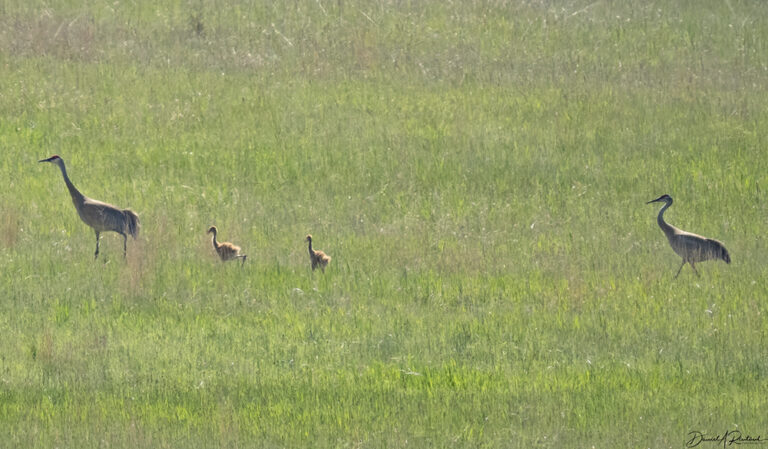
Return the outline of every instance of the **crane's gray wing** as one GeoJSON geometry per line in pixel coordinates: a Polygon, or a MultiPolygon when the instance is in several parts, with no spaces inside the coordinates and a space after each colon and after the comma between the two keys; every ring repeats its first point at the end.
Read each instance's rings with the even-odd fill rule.
{"type": "Polygon", "coordinates": [[[722,243],[716,240],[707,238],[699,235],[685,232],[681,232],[675,236],[672,245],[676,253],[688,261],[699,262],[714,259],[721,259],[730,264],[730,256],[722,243]]]}
{"type": "Polygon", "coordinates": [[[706,247],[707,254],[713,259],[721,259],[730,265],[731,259],[729,253],[722,242],[714,239],[706,239],[707,246],[706,247]]]}
{"type": "Polygon", "coordinates": [[[83,205],[81,211],[81,217],[84,222],[99,232],[108,231],[112,231],[122,233],[125,226],[125,216],[123,211],[112,205],[95,200],[89,199],[83,205]]]}

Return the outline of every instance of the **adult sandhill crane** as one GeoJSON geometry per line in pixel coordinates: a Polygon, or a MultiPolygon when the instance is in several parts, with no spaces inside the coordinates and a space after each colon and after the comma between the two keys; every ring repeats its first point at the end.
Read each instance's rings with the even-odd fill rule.
{"type": "Polygon", "coordinates": [[[306,241],[308,241],[308,246],[311,263],[311,266],[313,271],[319,266],[323,272],[328,264],[331,260],[331,257],[327,255],[321,250],[313,250],[312,245],[312,238],[311,234],[306,236],[306,241]]]}
{"type": "Polygon", "coordinates": [[[127,235],[130,234],[135,240],[138,236],[140,225],[138,215],[129,209],[121,209],[115,206],[89,198],[79,192],[69,179],[63,159],[57,155],[38,161],[56,164],[60,169],[74,205],[82,221],[95,230],[96,239],[96,249],[94,255],[95,260],[99,254],[99,248],[100,232],[113,231],[123,236],[124,240],[124,259],[127,253],[127,235]]]}
{"type": "Polygon", "coordinates": [[[666,203],[659,212],[657,220],[658,224],[667,237],[672,248],[682,259],[682,263],[675,276],[677,278],[685,263],[689,263],[694,272],[699,276],[699,274],[695,267],[695,263],[713,259],[721,259],[730,265],[731,260],[728,251],[721,242],[681,230],[667,223],[663,217],[664,212],[673,204],[673,198],[666,194],[646,203],[662,202],[666,203]]]}
{"type": "Polygon", "coordinates": [[[213,233],[212,243],[214,248],[223,262],[240,258],[242,267],[248,255],[243,255],[239,254],[241,249],[240,247],[229,242],[222,242],[220,244],[217,240],[217,235],[218,231],[216,226],[211,226],[206,233],[213,233]]]}

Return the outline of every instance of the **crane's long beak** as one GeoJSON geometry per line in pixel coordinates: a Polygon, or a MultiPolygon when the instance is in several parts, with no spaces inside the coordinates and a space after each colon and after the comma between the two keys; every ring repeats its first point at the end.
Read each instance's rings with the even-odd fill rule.
{"type": "Polygon", "coordinates": [[[656,202],[662,201],[663,195],[658,198],[647,202],[646,204],[650,204],[656,202]]]}
{"type": "Polygon", "coordinates": [[[52,162],[50,161],[54,158],[52,156],[51,158],[43,159],[38,161],[39,163],[42,162],[52,162]]]}

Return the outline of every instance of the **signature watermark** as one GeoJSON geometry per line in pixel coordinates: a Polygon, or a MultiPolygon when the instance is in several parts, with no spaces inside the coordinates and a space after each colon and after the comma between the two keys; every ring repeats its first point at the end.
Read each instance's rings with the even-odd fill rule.
{"type": "Polygon", "coordinates": [[[686,439],[686,448],[693,448],[698,446],[703,443],[713,443],[720,445],[724,448],[734,445],[756,445],[768,442],[768,440],[759,435],[753,436],[745,434],[738,430],[727,430],[722,434],[709,434],[699,431],[692,431],[687,434],[686,439]]]}

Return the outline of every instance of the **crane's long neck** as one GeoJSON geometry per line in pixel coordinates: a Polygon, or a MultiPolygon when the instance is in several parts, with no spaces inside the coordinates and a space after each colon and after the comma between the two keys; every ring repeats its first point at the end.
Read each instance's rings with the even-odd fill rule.
{"type": "Polygon", "coordinates": [[[314,255],[314,252],[312,248],[312,242],[310,238],[308,241],[308,248],[310,255],[314,255]]]}
{"type": "Polygon", "coordinates": [[[658,224],[662,230],[668,237],[674,234],[674,227],[667,223],[664,219],[663,215],[666,210],[670,207],[672,203],[668,201],[661,209],[659,212],[657,219],[658,224]]]}
{"type": "Polygon", "coordinates": [[[212,239],[212,243],[214,248],[217,249],[219,248],[219,244],[217,241],[217,231],[215,230],[213,231],[212,232],[213,236],[212,239]]]}
{"type": "Polygon", "coordinates": [[[83,203],[85,199],[85,197],[72,183],[69,178],[63,161],[59,160],[57,164],[61,171],[66,185],[68,189],[71,196],[72,200],[76,207],[83,203]]]}

